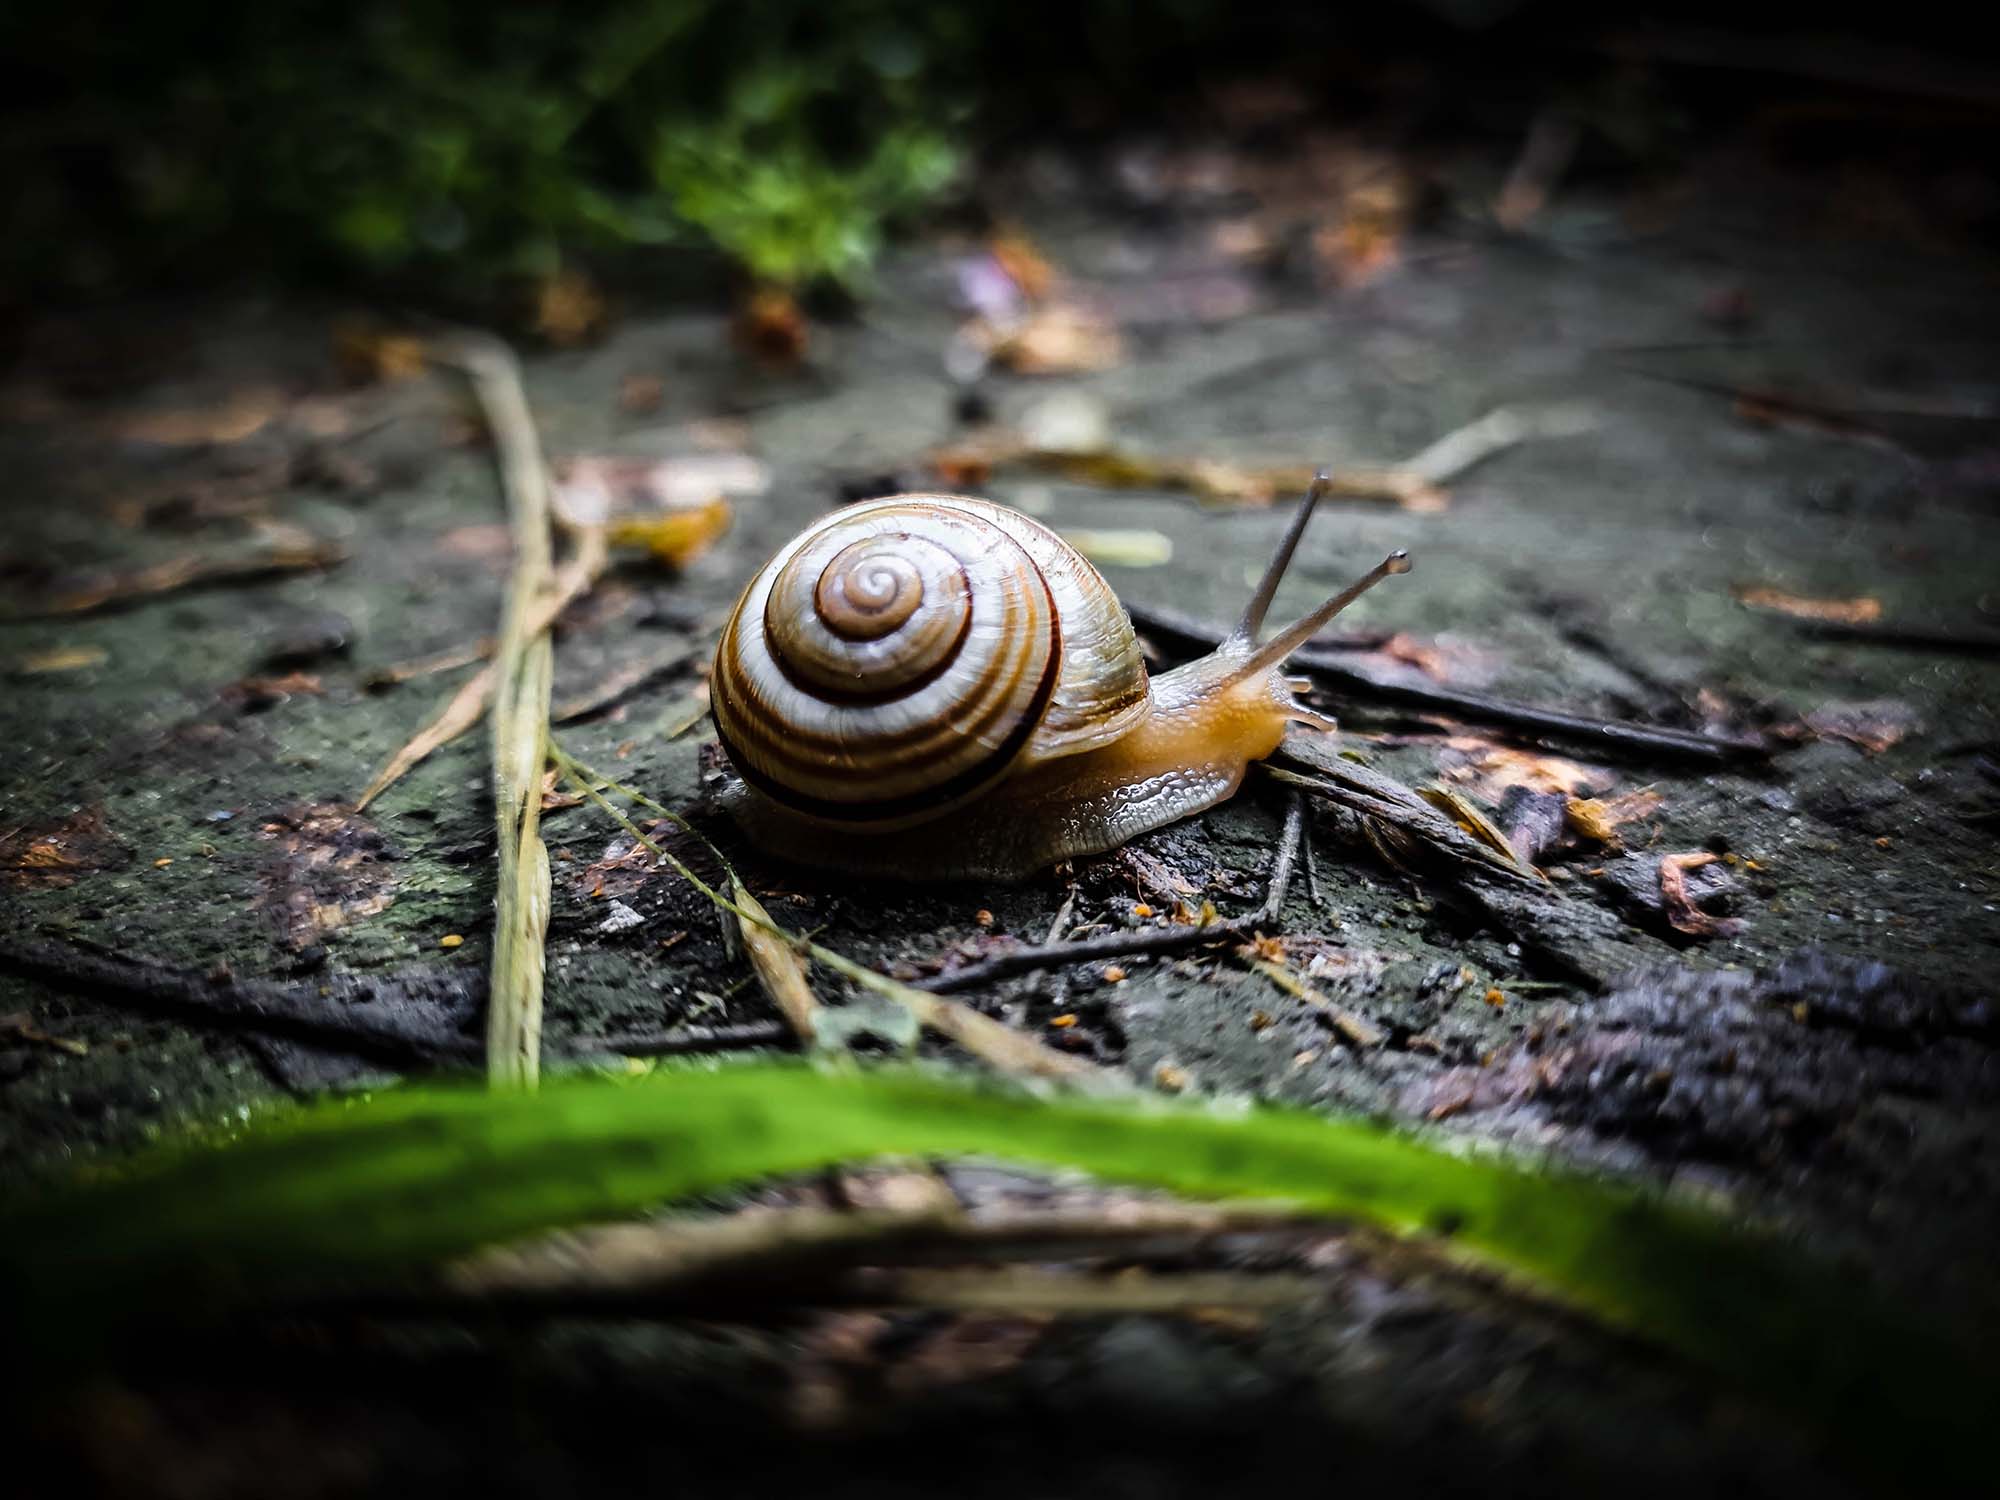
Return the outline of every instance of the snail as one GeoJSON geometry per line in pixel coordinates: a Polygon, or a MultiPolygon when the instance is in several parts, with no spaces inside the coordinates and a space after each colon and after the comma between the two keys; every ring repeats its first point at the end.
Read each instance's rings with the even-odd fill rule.
{"type": "Polygon", "coordinates": [[[1149,679],[1129,617],[1103,577],[1061,537],[1025,515],[981,499],[920,492],[861,502],[826,514],[780,550],[747,586],[722,633],[710,682],[717,736],[742,782],[724,791],[725,806],[754,844],[792,861],[856,873],[921,878],[1020,879],[1062,860],[1102,852],[1230,798],[1252,762],[1271,754],[1291,722],[1334,727],[1295,696],[1305,684],[1284,674],[1285,659],[1370,586],[1410,566],[1401,550],[1295,623],[1259,643],[1264,617],[1326,483],[1324,474],[1310,488],[1234,631],[1210,655],[1149,679]]]}

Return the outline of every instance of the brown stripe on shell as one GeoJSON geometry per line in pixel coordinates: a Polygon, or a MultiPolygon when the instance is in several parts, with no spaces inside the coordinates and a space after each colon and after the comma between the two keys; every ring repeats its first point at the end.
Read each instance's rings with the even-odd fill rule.
{"type": "MultiPolygon", "coordinates": [[[[754,785],[785,787],[784,801],[799,806],[852,807],[872,819],[880,805],[925,804],[951,799],[925,797],[921,790],[884,792],[961,761],[960,768],[934,780],[954,788],[968,781],[976,787],[998,779],[1019,749],[1021,722],[1033,733],[1055,682],[1053,663],[1059,659],[1059,621],[1048,615],[1049,648],[1037,680],[1022,702],[1022,672],[984,678],[985,698],[976,716],[922,721],[899,735],[877,734],[866,743],[868,762],[853,763],[854,746],[838,735],[783,721],[772,712],[716,713],[718,728],[733,748],[732,759],[754,785]],[[1012,716],[1019,722],[1000,740],[979,756],[952,756],[950,750],[976,750],[990,728],[1012,716]],[[815,795],[810,786],[830,782],[851,785],[851,796],[815,795]]],[[[717,680],[717,705],[725,702],[738,685],[717,680]]],[[[744,702],[757,702],[755,692],[741,690],[744,702]]],[[[1016,657],[1017,668],[1033,657],[1016,657]]]]}
{"type": "MultiPolygon", "coordinates": [[[[742,755],[718,721],[718,737],[733,766],[749,785],[774,801],[798,813],[824,821],[858,828],[914,821],[964,803],[1001,778],[1037,727],[1039,714],[1024,715],[1011,735],[984,761],[956,777],[916,793],[858,803],[823,800],[807,796],[757,770],[752,760],[742,755]]],[[[1059,622],[1051,615],[1051,647],[1035,697],[1044,704],[1054,688],[1061,658],[1059,622]]]]}

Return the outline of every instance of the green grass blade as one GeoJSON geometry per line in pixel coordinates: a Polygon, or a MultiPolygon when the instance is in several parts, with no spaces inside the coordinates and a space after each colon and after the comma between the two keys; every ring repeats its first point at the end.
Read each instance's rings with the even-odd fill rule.
{"type": "Polygon", "coordinates": [[[1776,1245],[1670,1201],[1579,1176],[1442,1150],[1382,1126],[1273,1109],[1234,1113],[1156,1100],[1040,1099],[915,1068],[820,1072],[789,1063],[670,1070],[636,1081],[561,1080],[534,1096],[430,1087],[303,1110],[228,1146],[167,1152],[126,1175],[19,1205],[0,1229],[0,1310],[35,1351],[90,1348],[92,1335],[168,1301],[183,1314],[311,1283],[368,1281],[502,1240],[776,1174],[891,1153],[974,1154],[1079,1170],[1204,1197],[1276,1198],[1403,1232],[1428,1230],[1542,1291],[1712,1369],[1755,1395],[1892,1454],[1916,1447],[1961,1452],[1978,1404],[1946,1346],[1873,1303],[1865,1293],[1776,1245]]]}

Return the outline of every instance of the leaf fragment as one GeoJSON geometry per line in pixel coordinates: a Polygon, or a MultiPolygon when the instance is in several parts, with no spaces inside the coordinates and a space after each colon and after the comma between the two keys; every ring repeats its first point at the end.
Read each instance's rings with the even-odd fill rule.
{"type": "Polygon", "coordinates": [[[1738,601],[1752,608],[1814,622],[1854,625],[1878,621],[1885,615],[1881,599],[1872,596],[1838,597],[1812,597],[1795,594],[1769,585],[1738,584],[1732,591],[1738,601]]]}
{"type": "Polygon", "coordinates": [[[1740,918],[1717,917],[1701,909],[1690,896],[1686,879],[1687,872],[1716,863],[1718,856],[1711,852],[1700,851],[1689,853],[1664,855],[1660,861],[1659,880],[1663,914],[1674,929],[1687,935],[1700,938],[1734,937],[1748,925],[1740,918]]]}
{"type": "Polygon", "coordinates": [[[1663,805],[1664,798],[1653,788],[1642,788],[1613,798],[1587,798],[1571,796],[1564,803],[1564,816],[1568,827],[1581,837],[1603,843],[1618,843],[1617,830],[1621,825],[1649,816],[1663,805]]]}

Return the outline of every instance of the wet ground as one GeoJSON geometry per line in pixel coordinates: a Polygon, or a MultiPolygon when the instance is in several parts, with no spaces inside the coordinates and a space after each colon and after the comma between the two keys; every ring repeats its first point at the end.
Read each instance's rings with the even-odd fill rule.
{"type": "MultiPolygon", "coordinates": [[[[1505,825],[1531,816],[1530,795],[1658,796],[1609,843],[1569,835],[1540,854],[1554,893],[1589,914],[1587,962],[1315,819],[1313,871],[1284,908],[1285,961],[1388,1040],[1358,1051],[1262,975],[1217,957],[1096,964],[1005,981],[971,997],[996,1017],[1160,1086],[1375,1112],[1449,1136],[1499,1140],[1730,1201],[1962,1326],[1993,1329],[1996,901],[1995,498],[2000,492],[2000,269],[1965,247],[1812,218],[1809,188],[1716,170],[1663,211],[1562,196],[1525,234],[1506,237],[1449,212],[1401,240],[1398,262],[1342,293],[1217,250],[1222,208],[1135,198],[1125,177],[1024,172],[1025,226],[1085,300],[1124,326],[1124,358],[1097,374],[990,378],[981,395],[1008,426],[1055,400],[1098,411],[1130,451],[1243,463],[1391,463],[1497,408],[1581,414],[1580,431],[1524,441],[1451,484],[1448,509],[1331,503],[1311,532],[1276,612],[1299,611],[1398,545],[1417,560],[1342,623],[1375,633],[1356,670],[1592,715],[1765,738],[1769,757],[1714,765],[1517,732],[1356,694],[1329,696],[1351,751],[1407,784],[1455,786],[1505,825]],[[1738,597],[1754,586],[1813,601],[1879,600],[1879,624],[1957,638],[1953,648],[1831,636],[1738,597]],[[1680,853],[1703,917],[1662,909],[1661,857],[1680,853]]],[[[331,376],[325,318],[287,307],[232,308],[121,336],[111,390],[35,377],[14,399],[5,564],[24,600],[66,574],[249,548],[274,521],[341,546],[338,566],[191,589],[115,610],[0,625],[10,755],[0,773],[6,974],[1,983],[0,1169],[15,1184],[393,1069],[383,1053],[300,1045],[45,977],[51,952],[144,959],[200,980],[432,974],[431,1019],[453,1024],[488,961],[492,864],[483,736],[448,746],[358,816],[352,799],[463,673],[370,687],[385,668],[474,643],[494,627],[506,554],[494,477],[448,376],[343,389],[331,376]],[[223,432],[229,400],[274,412],[245,435],[223,432]]],[[[708,1444],[653,1431],[662,1400],[720,1424],[799,1421],[796,1387],[837,1366],[844,1435],[800,1452],[815,1484],[892,1456],[922,1486],[914,1429],[1001,1454],[1003,1436],[1039,1447],[1037,1484],[1167,1493],[1259,1473],[1281,1456],[1430,1488],[1488,1475],[1513,1486],[1841,1483],[1803,1441],[1636,1352],[1385,1267],[1332,1241],[1317,1253],[1330,1301],[1313,1317],[1036,1324],[1013,1357],[898,1383],[894,1370],[951,1333],[917,1319],[851,1332],[876,1359],[826,1354],[843,1324],[769,1338],[618,1331],[285,1361],[299,1383],[249,1397],[222,1375],[120,1409],[140,1451],[172,1454],[198,1431],[224,1485],[257,1471],[248,1431],[295,1431],[306,1493],[443,1470],[495,1417],[519,1438],[484,1453],[494,1489],[523,1494],[651,1474],[708,1444]]],[[[701,812],[706,722],[684,727],[709,625],[767,553],[842,495],[928,479],[922,456],[964,433],[943,354],[957,325],[951,244],[902,251],[860,315],[816,329],[805,367],[775,374],[737,352],[721,315],[626,313],[599,346],[532,358],[527,387],[552,453],[676,456],[739,446],[770,466],[769,492],[740,500],[731,534],[677,577],[628,563],[570,615],[559,638],[556,702],[634,684],[558,737],[571,752],[675,807],[701,812]]],[[[1068,923],[1113,929],[1180,901],[1253,909],[1282,817],[1274,790],[1253,786],[1226,808],[1018,888],[903,889],[816,880],[732,847],[768,907],[843,952],[917,977],[1068,923]]],[[[551,811],[550,1035],[558,1042],[771,1018],[703,902],[668,874],[633,868],[619,831],[586,806],[551,811]]],[[[1001,468],[983,491],[1063,529],[1146,529],[1172,541],[1170,562],[1104,569],[1125,600],[1226,623],[1282,528],[1286,509],[1224,508],[1001,468]]],[[[1491,191],[1495,162],[1445,171],[1464,202],[1491,191]]]]}

